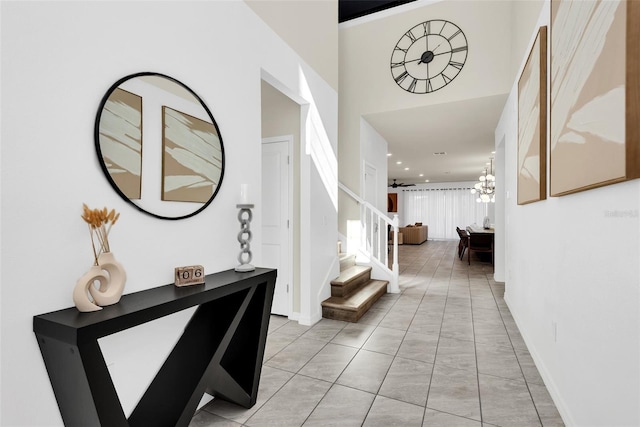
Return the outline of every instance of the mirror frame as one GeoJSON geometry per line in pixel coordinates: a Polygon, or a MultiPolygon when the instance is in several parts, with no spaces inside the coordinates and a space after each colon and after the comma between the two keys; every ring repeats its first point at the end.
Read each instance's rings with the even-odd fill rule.
{"type": "Polygon", "coordinates": [[[185,219],[196,215],[204,210],[213,201],[221,187],[223,181],[225,169],[225,156],[223,140],[220,130],[210,110],[201,98],[192,90],[187,86],[175,78],[156,72],[140,72],[125,76],[117,81],[110,87],[101,100],[97,113],[94,129],[94,142],[99,163],[104,174],[112,187],[120,197],[140,211],[144,213],[160,219],[173,220],[185,219]],[[153,76],[165,78],[179,85],[191,94],[201,105],[211,120],[211,122],[215,128],[220,142],[221,160],[221,168],[219,181],[210,198],[199,208],[188,214],[174,217],[161,215],[147,210],[137,204],[126,196],[113,179],[104,161],[100,144],[100,122],[105,105],[112,93],[123,83],[134,78],[145,76],[153,76]]]}

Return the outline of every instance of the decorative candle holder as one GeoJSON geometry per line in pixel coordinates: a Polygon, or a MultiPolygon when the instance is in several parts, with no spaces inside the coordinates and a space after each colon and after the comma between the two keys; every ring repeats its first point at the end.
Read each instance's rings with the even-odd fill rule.
{"type": "Polygon", "coordinates": [[[238,215],[238,219],[240,223],[240,231],[237,236],[241,249],[237,259],[240,264],[234,270],[238,272],[247,272],[254,271],[255,267],[251,265],[252,255],[250,248],[250,242],[252,238],[252,234],[250,228],[250,223],[252,219],[252,213],[251,209],[255,206],[252,204],[237,204],[236,207],[240,209],[238,215]]]}

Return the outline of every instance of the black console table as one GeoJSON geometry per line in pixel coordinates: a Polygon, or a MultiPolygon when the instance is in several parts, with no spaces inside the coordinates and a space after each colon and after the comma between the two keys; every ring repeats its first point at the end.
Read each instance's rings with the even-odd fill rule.
{"type": "Polygon", "coordinates": [[[126,295],[116,304],[91,313],[81,313],[75,307],[40,315],[34,317],[33,326],[64,423],[68,426],[187,426],[205,392],[246,407],[252,407],[256,401],[277,272],[277,270],[257,268],[254,272],[238,273],[233,270],[207,275],[205,284],[177,288],[172,284],[126,295]],[[182,335],[128,419],[125,416],[97,340],[102,337],[175,313],[193,306],[198,306],[182,335]]]}

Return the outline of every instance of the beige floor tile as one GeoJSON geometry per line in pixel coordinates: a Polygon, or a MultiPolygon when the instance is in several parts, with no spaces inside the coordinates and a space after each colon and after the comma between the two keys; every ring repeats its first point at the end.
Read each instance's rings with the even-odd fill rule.
{"type": "Polygon", "coordinates": [[[337,383],[343,385],[372,393],[377,393],[386,375],[393,360],[393,356],[364,350],[360,350],[337,380],[337,383]]]}
{"type": "Polygon", "coordinates": [[[331,386],[331,383],[306,377],[300,375],[296,375],[252,416],[244,424],[248,426],[301,426],[325,395],[331,386]]]}
{"type": "Polygon", "coordinates": [[[482,411],[483,421],[496,425],[503,426],[540,426],[540,421],[537,412],[526,384],[524,381],[514,381],[482,374],[479,374],[480,397],[482,404],[482,411]]]}
{"type": "Polygon", "coordinates": [[[456,257],[457,241],[430,241],[421,245],[404,245],[399,247],[401,293],[384,295],[357,324],[324,319],[309,328],[281,316],[271,316],[257,403],[253,408],[246,409],[217,398],[200,410],[192,419],[191,427],[244,425],[251,426],[411,426],[465,427],[518,426],[563,426],[563,422],[546,388],[504,299],[505,284],[494,282],[492,266],[472,257],[471,267],[456,257]]]}
{"type": "Polygon", "coordinates": [[[423,412],[423,408],[419,406],[391,399],[386,398],[382,396],[377,396],[372,407],[365,420],[363,427],[382,427],[397,426],[410,427],[414,426],[418,427],[422,425],[423,412]]]}
{"type": "Polygon", "coordinates": [[[326,427],[330,426],[351,427],[360,427],[371,407],[375,398],[375,394],[373,394],[334,384],[308,418],[303,425],[306,427],[326,427]]]}

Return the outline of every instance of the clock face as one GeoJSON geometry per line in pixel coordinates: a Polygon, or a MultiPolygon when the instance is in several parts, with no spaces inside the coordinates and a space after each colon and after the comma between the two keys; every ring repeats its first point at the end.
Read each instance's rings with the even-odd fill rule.
{"type": "Polygon", "coordinates": [[[409,92],[419,94],[430,93],[442,88],[451,82],[461,71],[466,61],[468,50],[466,37],[460,28],[451,22],[443,20],[431,20],[419,24],[413,27],[402,36],[394,48],[391,58],[391,73],[396,83],[403,89],[409,92]]]}

